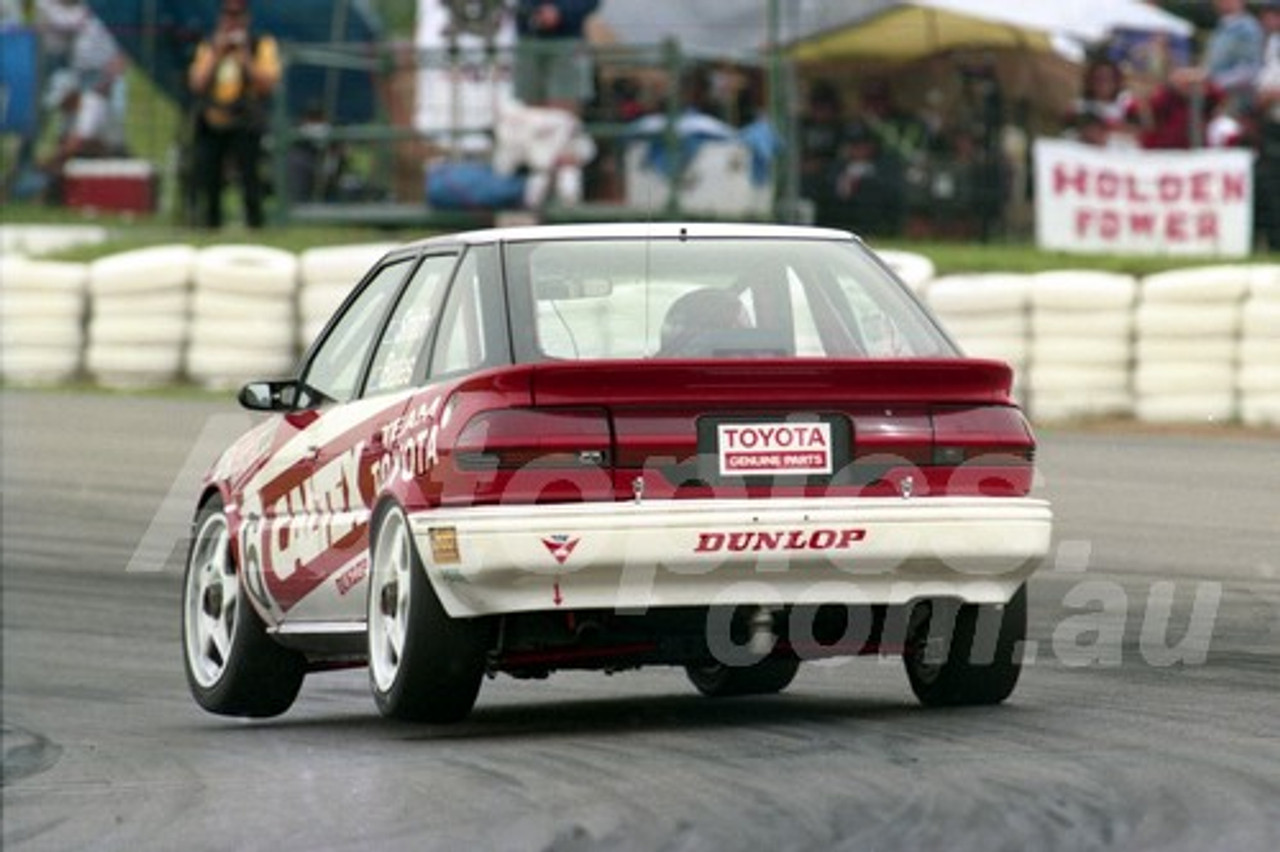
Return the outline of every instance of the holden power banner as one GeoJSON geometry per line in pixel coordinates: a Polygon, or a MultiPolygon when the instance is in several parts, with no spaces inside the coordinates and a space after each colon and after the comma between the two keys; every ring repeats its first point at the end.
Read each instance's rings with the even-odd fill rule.
{"type": "Polygon", "coordinates": [[[1069,141],[1041,139],[1035,143],[1036,207],[1037,244],[1042,249],[1078,253],[1153,255],[1213,255],[1223,257],[1247,257],[1252,243],[1252,153],[1241,149],[1177,151],[1112,150],[1069,141]]]}

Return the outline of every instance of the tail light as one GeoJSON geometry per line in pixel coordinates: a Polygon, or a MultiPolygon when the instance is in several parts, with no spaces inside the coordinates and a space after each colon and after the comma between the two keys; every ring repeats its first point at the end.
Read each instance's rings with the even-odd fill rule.
{"type": "Polygon", "coordinates": [[[463,429],[454,447],[455,458],[459,469],[475,471],[538,468],[603,468],[610,464],[611,433],[607,413],[600,409],[543,409],[526,408],[487,411],[474,416],[463,429]]]}
{"type": "Polygon", "coordinates": [[[933,416],[934,433],[932,493],[956,496],[1016,497],[1028,494],[1033,486],[1035,441],[1027,421],[1017,408],[1000,406],[934,410],[933,416]]]}
{"type": "Polygon", "coordinates": [[[989,464],[1030,465],[1034,460],[1036,442],[1025,418],[1018,408],[1000,406],[957,409],[936,409],[932,416],[934,431],[933,464],[944,466],[953,466],[980,459],[989,464]]]}

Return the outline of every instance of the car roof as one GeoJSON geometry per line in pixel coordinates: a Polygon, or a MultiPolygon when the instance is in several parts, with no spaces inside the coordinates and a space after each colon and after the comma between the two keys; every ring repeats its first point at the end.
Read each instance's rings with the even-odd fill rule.
{"type": "Polygon", "coordinates": [[[657,223],[603,223],[527,226],[483,229],[428,238],[406,245],[402,249],[414,249],[446,244],[482,245],[509,242],[595,239],[713,239],[736,238],[834,240],[841,241],[858,240],[856,236],[846,231],[815,227],[749,223],[661,222],[657,223]]]}

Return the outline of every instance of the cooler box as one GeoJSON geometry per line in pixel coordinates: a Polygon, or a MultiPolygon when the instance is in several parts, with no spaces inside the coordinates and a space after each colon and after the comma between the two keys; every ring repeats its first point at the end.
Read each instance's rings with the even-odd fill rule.
{"type": "Polygon", "coordinates": [[[65,164],[63,175],[63,202],[69,207],[145,213],[154,211],[156,199],[156,176],[154,167],[149,161],[134,159],[72,159],[65,164]]]}

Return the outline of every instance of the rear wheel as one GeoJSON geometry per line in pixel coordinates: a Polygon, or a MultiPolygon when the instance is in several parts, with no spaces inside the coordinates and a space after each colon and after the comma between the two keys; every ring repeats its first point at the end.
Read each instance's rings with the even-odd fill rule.
{"type": "Polygon", "coordinates": [[[1025,583],[1004,606],[966,604],[950,608],[937,603],[917,605],[911,616],[904,662],[912,689],[921,703],[930,706],[991,705],[1001,703],[1012,694],[1020,675],[1020,644],[1025,640],[1027,623],[1027,593],[1025,583]]]}
{"type": "Polygon", "coordinates": [[[231,553],[229,527],[220,499],[214,498],[198,513],[186,567],[182,627],[186,675],[193,697],[203,709],[220,715],[267,717],[284,713],[296,698],[307,670],[304,656],[278,645],[266,633],[265,625],[246,597],[231,553]]]}
{"type": "Polygon", "coordinates": [[[461,721],[473,708],[484,672],[487,647],[487,622],[480,619],[454,619],[447,614],[424,572],[403,511],[399,507],[389,510],[380,522],[374,542],[368,604],[368,646],[371,689],[381,714],[403,720],[443,723],[461,721]]]}
{"type": "Polygon", "coordinates": [[[703,695],[715,698],[754,695],[774,694],[783,691],[796,676],[800,663],[798,659],[764,659],[750,666],[732,667],[718,663],[702,666],[686,666],[687,677],[703,695]]]}

